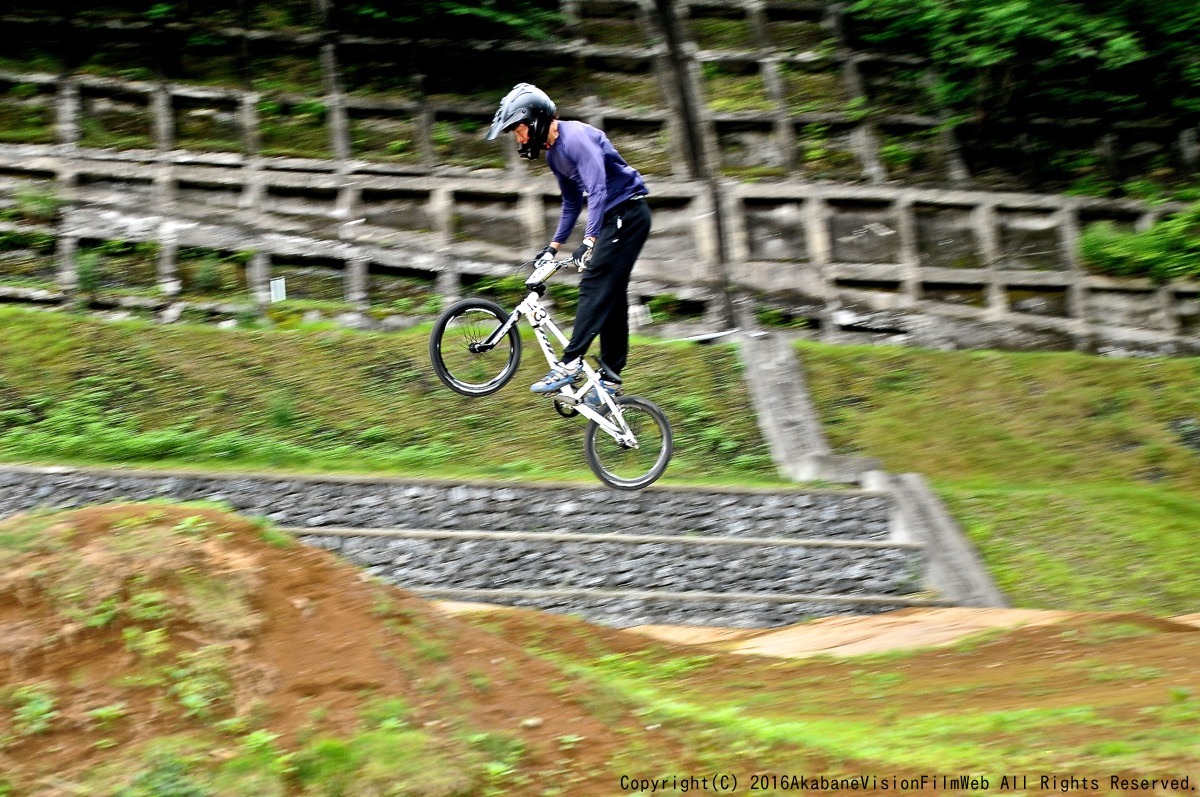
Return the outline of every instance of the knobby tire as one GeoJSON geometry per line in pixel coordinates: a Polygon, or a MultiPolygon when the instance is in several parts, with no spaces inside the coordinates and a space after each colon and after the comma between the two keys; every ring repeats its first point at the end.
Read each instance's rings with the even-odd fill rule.
{"type": "MultiPolygon", "coordinates": [[[[621,396],[615,400],[642,447],[636,450],[624,450],[594,421],[589,421],[585,436],[585,454],[590,468],[600,480],[614,489],[625,490],[639,490],[648,486],[662,476],[668,466],[673,450],[673,433],[667,417],[659,407],[648,400],[633,396],[621,396]]],[[[602,416],[608,416],[612,411],[604,404],[599,411],[602,416]]]]}
{"type": "Polygon", "coordinates": [[[505,386],[517,372],[521,355],[521,341],[517,325],[513,325],[493,349],[487,352],[475,353],[468,348],[469,344],[482,342],[507,321],[509,314],[498,304],[482,298],[469,298],[460,301],[445,310],[437,319],[430,337],[429,348],[430,360],[439,379],[452,390],[464,396],[477,397],[493,394],[505,386]]]}

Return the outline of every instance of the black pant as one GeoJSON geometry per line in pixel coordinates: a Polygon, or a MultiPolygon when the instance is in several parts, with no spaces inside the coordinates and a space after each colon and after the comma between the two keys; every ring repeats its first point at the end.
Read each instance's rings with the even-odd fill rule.
{"type": "Polygon", "coordinates": [[[600,336],[600,360],[603,368],[613,376],[619,376],[626,364],[628,353],[628,288],[631,272],[650,232],[651,214],[645,199],[628,201],[617,206],[606,215],[596,240],[592,256],[580,282],[579,300],[572,337],[562,356],[564,363],[585,355],[596,336],[600,336]]]}

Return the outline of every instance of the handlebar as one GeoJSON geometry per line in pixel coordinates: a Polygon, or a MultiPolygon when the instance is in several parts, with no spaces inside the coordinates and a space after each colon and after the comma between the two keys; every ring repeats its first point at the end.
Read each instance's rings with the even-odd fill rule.
{"type": "Polygon", "coordinates": [[[543,261],[525,281],[526,287],[532,287],[544,283],[560,269],[564,266],[573,264],[573,260],[569,258],[562,260],[551,260],[543,261]]]}

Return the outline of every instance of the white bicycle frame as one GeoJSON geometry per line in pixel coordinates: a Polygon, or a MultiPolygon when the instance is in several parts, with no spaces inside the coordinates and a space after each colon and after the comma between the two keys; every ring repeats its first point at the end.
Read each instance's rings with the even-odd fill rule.
{"type": "MultiPolygon", "coordinates": [[[[547,328],[565,349],[569,341],[563,332],[553,321],[540,301],[545,282],[564,265],[571,264],[571,260],[548,260],[538,267],[525,283],[530,290],[526,297],[513,311],[503,325],[480,344],[481,348],[493,348],[523,316],[528,320],[544,356],[551,368],[559,361],[546,332],[547,328]]],[[[609,392],[600,387],[600,374],[581,359],[582,367],[587,379],[579,386],[567,385],[554,394],[554,400],[574,408],[577,412],[595,423],[621,445],[630,448],[639,448],[635,436],[624,420],[620,407],[609,392]],[[597,391],[603,404],[610,409],[607,416],[587,405],[583,398],[593,389],[597,391]]]]}

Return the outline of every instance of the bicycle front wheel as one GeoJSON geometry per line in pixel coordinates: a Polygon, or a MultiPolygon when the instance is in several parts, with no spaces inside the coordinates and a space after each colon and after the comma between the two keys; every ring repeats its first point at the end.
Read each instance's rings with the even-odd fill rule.
{"type": "Polygon", "coordinates": [[[510,381],[517,371],[521,354],[521,340],[515,324],[492,348],[484,349],[480,346],[508,320],[508,314],[498,305],[486,299],[471,298],[462,300],[448,308],[438,317],[430,337],[429,350],[431,362],[438,377],[447,387],[462,395],[476,397],[495,393],[510,381]]]}
{"type": "MultiPolygon", "coordinates": [[[[665,472],[673,451],[673,435],[668,419],[659,407],[647,400],[634,396],[621,396],[616,401],[625,424],[636,439],[637,447],[632,447],[615,439],[594,421],[589,422],[585,435],[585,452],[589,466],[599,479],[611,487],[622,490],[639,490],[653,483],[665,472]]],[[[612,411],[605,404],[599,411],[606,418],[612,411]]]]}

